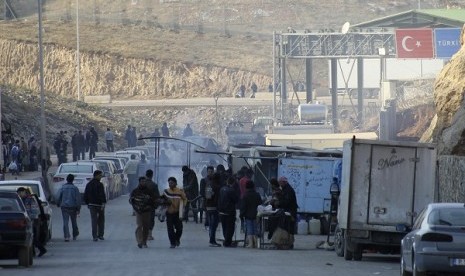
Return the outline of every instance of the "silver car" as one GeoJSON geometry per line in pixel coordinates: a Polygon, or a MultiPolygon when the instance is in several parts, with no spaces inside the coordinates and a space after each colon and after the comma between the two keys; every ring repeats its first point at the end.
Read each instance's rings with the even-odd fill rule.
{"type": "MultiPolygon", "coordinates": [[[[62,163],[58,168],[56,172],[53,176],[52,184],[53,188],[52,190],[55,198],[62,185],[66,183],[66,178],[68,174],[73,174],[75,177],[73,184],[77,187],[82,195],[84,194],[85,188],[87,184],[93,177],[93,171],[98,170],[105,172],[101,164],[90,161],[75,161],[77,162],[62,163]]],[[[107,175],[104,173],[100,181],[103,183],[107,200],[109,200],[110,190],[107,175]]]]}
{"type": "MultiPolygon", "coordinates": [[[[441,273],[455,273],[458,275],[465,275],[465,203],[431,203],[421,212],[415,221],[411,230],[402,240],[401,245],[401,275],[425,275],[430,272],[441,273]]],[[[399,231],[410,230],[398,224],[397,228],[399,231]]]]}

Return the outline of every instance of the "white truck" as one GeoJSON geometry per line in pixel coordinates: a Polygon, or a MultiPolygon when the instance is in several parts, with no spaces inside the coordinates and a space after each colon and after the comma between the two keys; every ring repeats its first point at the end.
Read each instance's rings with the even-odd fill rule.
{"type": "Polygon", "coordinates": [[[338,221],[335,231],[334,242],[337,255],[342,256],[347,260],[361,260],[364,250],[386,254],[394,254],[399,253],[401,240],[406,233],[396,231],[396,225],[412,226],[416,215],[429,203],[437,201],[438,193],[438,186],[436,178],[436,164],[437,154],[435,145],[409,142],[364,140],[355,138],[345,141],[343,147],[343,161],[341,191],[339,200],[338,221]]]}
{"type": "Polygon", "coordinates": [[[286,157],[278,159],[278,177],[285,176],[288,180],[290,185],[294,188],[296,195],[298,207],[298,214],[307,221],[311,218],[319,219],[321,223],[321,233],[328,233],[329,229],[329,215],[331,211],[331,201],[332,197],[330,193],[330,189],[334,178],[341,179],[342,155],[335,152],[334,156],[320,157],[299,157],[299,156],[288,158],[286,157]]]}

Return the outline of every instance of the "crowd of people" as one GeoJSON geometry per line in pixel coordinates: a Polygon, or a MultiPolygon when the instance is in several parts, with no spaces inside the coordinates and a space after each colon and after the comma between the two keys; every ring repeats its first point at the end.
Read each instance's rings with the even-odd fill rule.
{"type": "MultiPolygon", "coordinates": [[[[196,173],[186,165],[182,167],[183,176],[182,182],[184,187],[178,188],[177,179],[173,177],[168,178],[169,188],[163,190],[162,195],[153,192],[158,190],[158,185],[152,182],[153,172],[148,169],[146,177],[138,177],[139,185],[131,192],[130,201],[136,214],[137,220],[136,240],[140,248],[147,247],[147,240],[151,240],[155,216],[155,210],[160,207],[166,214],[167,229],[171,249],[180,246],[184,222],[189,222],[189,213],[192,212],[192,216],[195,223],[202,222],[208,230],[208,242],[211,247],[234,247],[238,245],[234,239],[237,211],[239,213],[241,228],[246,234],[246,241],[247,247],[256,247],[259,233],[257,220],[258,206],[264,203],[260,194],[256,191],[254,182],[251,180],[253,172],[250,168],[244,167],[234,176],[220,164],[215,169],[212,165],[206,167],[205,174],[198,185],[196,173]],[[216,231],[221,222],[224,240],[222,245],[217,242],[216,231]],[[203,214],[206,213],[205,221],[203,222],[203,214]]],[[[295,193],[285,177],[279,179],[271,179],[273,195],[269,203],[276,209],[280,209],[290,214],[288,223],[284,224],[282,217],[276,216],[276,220],[270,219],[270,240],[274,230],[280,227],[292,235],[296,232],[295,223],[297,215],[297,203],[295,193]]]]}
{"type": "MultiPolygon", "coordinates": [[[[53,153],[57,155],[58,165],[68,162],[68,153],[72,153],[72,161],[84,160],[86,159],[91,160],[99,149],[99,135],[96,129],[92,125],[89,128],[76,130],[72,133],[65,131],[58,131],[52,141],[53,153]]],[[[41,141],[37,139],[33,134],[27,141],[22,137],[16,139],[11,136],[3,137],[3,158],[6,169],[14,175],[18,175],[22,172],[29,171],[38,171],[41,160],[41,141]]],[[[128,147],[140,146],[145,144],[144,140],[141,141],[142,135],[137,135],[135,126],[128,125],[124,135],[128,147]]],[[[103,151],[110,152],[114,152],[116,135],[108,126],[103,134],[104,143],[103,151]]],[[[159,128],[155,128],[154,132],[146,135],[154,137],[157,136],[170,137],[170,131],[167,123],[163,122],[160,133],[159,128]]],[[[183,138],[189,137],[194,135],[191,125],[187,123],[181,134],[183,138]]],[[[47,154],[50,154],[47,147],[47,154]]],[[[47,160],[51,159],[48,156],[47,160]]]]}
{"type": "MultiPolygon", "coordinates": [[[[138,184],[130,192],[129,199],[136,221],[135,237],[138,248],[147,248],[149,240],[153,240],[153,234],[157,212],[162,213],[166,221],[167,232],[170,248],[180,247],[183,230],[183,224],[189,221],[190,211],[195,223],[201,222],[208,231],[208,243],[210,247],[236,247],[238,242],[234,239],[237,211],[239,213],[241,228],[246,234],[245,242],[249,248],[257,247],[257,238],[260,233],[257,218],[257,212],[258,206],[264,203],[261,196],[255,189],[255,184],[251,179],[253,172],[247,167],[242,168],[237,174],[233,175],[226,170],[222,164],[215,167],[207,166],[203,177],[198,185],[197,177],[194,171],[187,166],[182,167],[183,176],[182,182],[184,187],[178,187],[178,180],[174,177],[167,178],[168,188],[160,190],[158,184],[153,181],[154,173],[151,169],[147,169],[144,175],[137,178],[138,184]],[[222,244],[218,243],[216,235],[217,227],[221,223],[224,239],[222,244]],[[206,213],[205,220],[202,216],[206,213]]],[[[92,228],[93,241],[104,240],[105,210],[106,201],[103,184],[100,182],[102,171],[94,171],[94,177],[86,186],[83,199],[90,212],[92,228]]],[[[71,174],[66,178],[67,182],[60,190],[57,203],[63,213],[63,228],[65,241],[75,240],[79,234],[77,223],[77,217],[81,209],[81,203],[78,189],[73,184],[74,176],[71,174]],[[72,225],[72,236],[69,230],[69,219],[72,225]]],[[[275,208],[290,213],[291,227],[281,226],[292,236],[295,232],[295,221],[297,214],[297,204],[294,190],[284,177],[277,180],[272,178],[273,196],[269,203],[275,208]]],[[[269,230],[271,235],[275,228],[280,227],[281,219],[270,220],[269,230]]]]}

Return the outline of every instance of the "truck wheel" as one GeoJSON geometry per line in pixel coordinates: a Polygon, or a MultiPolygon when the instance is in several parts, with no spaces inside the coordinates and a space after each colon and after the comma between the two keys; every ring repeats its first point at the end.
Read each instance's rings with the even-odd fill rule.
{"type": "Polygon", "coordinates": [[[348,238],[344,237],[344,259],[347,260],[352,260],[353,258],[353,252],[348,249],[349,248],[347,239],[348,238]]]}
{"type": "Polygon", "coordinates": [[[25,247],[21,247],[18,251],[18,265],[21,266],[28,267],[31,265],[32,261],[32,255],[31,253],[32,249],[31,247],[23,246],[25,247]]]}
{"type": "Polygon", "coordinates": [[[342,230],[339,227],[339,225],[337,225],[335,230],[334,239],[334,245],[337,256],[342,257],[344,256],[344,239],[342,230]]]}
{"type": "Polygon", "coordinates": [[[353,257],[355,261],[361,261],[362,257],[362,247],[360,245],[356,244],[354,244],[354,248],[353,257]]]}

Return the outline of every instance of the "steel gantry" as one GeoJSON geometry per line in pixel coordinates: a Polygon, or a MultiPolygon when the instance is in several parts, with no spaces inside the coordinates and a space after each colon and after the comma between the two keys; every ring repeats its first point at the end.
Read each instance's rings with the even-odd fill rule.
{"type": "Polygon", "coordinates": [[[279,33],[274,31],[273,38],[273,79],[274,83],[273,90],[274,95],[273,100],[273,116],[283,121],[286,121],[285,114],[288,107],[287,101],[288,97],[287,80],[288,73],[286,63],[287,59],[305,59],[306,93],[307,102],[313,99],[312,90],[312,80],[313,76],[312,69],[312,59],[331,59],[331,71],[332,123],[337,129],[337,59],[357,59],[358,81],[358,111],[357,119],[360,124],[362,122],[363,106],[363,58],[375,58],[382,59],[396,56],[396,51],[395,34],[394,29],[390,29],[382,28],[378,29],[354,30],[350,33],[347,26],[346,30],[343,29],[341,33],[322,31],[318,33],[313,33],[305,30],[301,31],[297,31],[290,28],[285,32],[279,33]]]}

